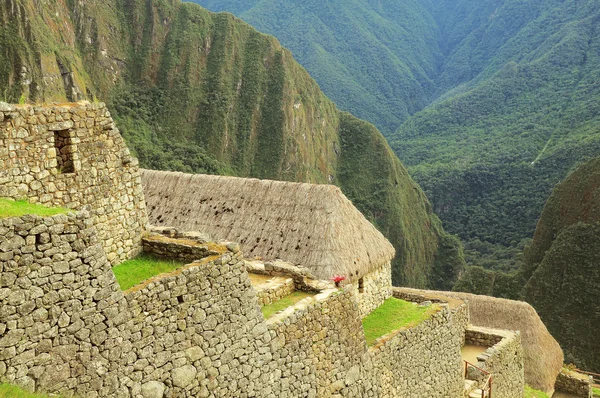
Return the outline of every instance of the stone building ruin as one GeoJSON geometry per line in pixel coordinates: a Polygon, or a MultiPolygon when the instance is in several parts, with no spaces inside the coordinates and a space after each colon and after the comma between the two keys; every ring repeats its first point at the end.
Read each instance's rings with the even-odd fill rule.
{"type": "Polygon", "coordinates": [[[335,186],[207,175],[199,175],[147,170],[141,170],[142,178],[150,222],[157,226],[170,226],[185,230],[196,230],[209,234],[212,238],[238,242],[247,257],[268,260],[280,259],[307,269],[319,279],[327,280],[336,275],[342,275],[348,279],[344,282],[353,286],[362,314],[366,315],[391,296],[391,261],[395,254],[395,249],[379,231],[363,216],[343,194],[339,188],[335,186]]]}
{"type": "Polygon", "coordinates": [[[45,107],[24,105],[17,106],[0,103],[0,197],[26,199],[30,202],[70,208],[75,210],[88,209],[109,261],[114,265],[139,253],[141,249],[141,236],[147,221],[137,159],[132,157],[104,104],[79,103],[45,107]]]}
{"type": "Polygon", "coordinates": [[[394,249],[335,187],[138,170],[104,104],[79,103],[56,106],[14,106],[0,103],[0,196],[53,206],[66,206],[75,212],[48,217],[34,216],[0,218],[0,381],[17,384],[27,389],[85,397],[154,398],[195,397],[334,397],[465,397],[477,389],[468,390],[460,350],[466,340],[485,341],[490,346],[479,365],[496,378],[494,398],[513,398],[521,395],[525,380],[521,332],[472,328],[468,300],[391,287],[390,263],[394,249]],[[367,345],[362,324],[363,317],[391,296],[416,303],[434,303],[431,317],[417,325],[397,330],[367,345]],[[185,261],[187,265],[170,273],[155,276],[123,292],[111,267],[143,251],[185,261]],[[265,320],[260,305],[297,290],[311,291],[313,295],[265,320]],[[252,282],[254,273],[277,276],[283,283],[260,291],[252,282]],[[347,275],[349,284],[339,289],[326,279],[335,274],[347,275]],[[163,228],[147,225],[146,207],[153,223],[163,228]]]}

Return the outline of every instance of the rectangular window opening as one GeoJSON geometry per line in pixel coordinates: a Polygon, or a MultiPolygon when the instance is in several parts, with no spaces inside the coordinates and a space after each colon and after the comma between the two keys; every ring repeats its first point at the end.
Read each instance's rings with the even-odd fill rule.
{"type": "Polygon", "coordinates": [[[70,173],[74,173],[75,171],[74,155],[76,151],[76,146],[73,146],[71,134],[69,130],[54,131],[54,145],[56,150],[57,168],[61,174],[70,173]]]}
{"type": "Polygon", "coordinates": [[[362,278],[360,278],[358,282],[358,289],[359,293],[364,293],[364,277],[362,278]]]}

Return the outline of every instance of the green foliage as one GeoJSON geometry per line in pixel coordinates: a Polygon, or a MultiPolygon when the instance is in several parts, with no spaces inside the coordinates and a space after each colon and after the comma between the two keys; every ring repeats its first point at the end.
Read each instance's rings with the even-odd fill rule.
{"type": "Polygon", "coordinates": [[[193,0],[212,11],[231,11],[261,31],[274,35],[286,46],[317,81],[324,92],[334,100],[341,108],[373,123],[385,133],[391,133],[411,114],[423,108],[433,99],[435,88],[432,81],[440,56],[437,44],[438,30],[427,6],[416,0],[378,2],[354,0],[307,1],[301,2],[289,0],[284,1],[270,0],[255,1],[223,0],[193,0]]]}
{"type": "MultiPolygon", "coordinates": [[[[73,88],[78,88],[85,98],[105,100],[117,124],[132,151],[146,168],[318,183],[333,183],[339,186],[395,245],[398,256],[394,261],[394,282],[420,287],[434,287],[453,283],[464,264],[456,241],[447,240],[438,218],[434,215],[422,191],[410,178],[377,129],[346,114],[341,114],[310,76],[274,38],[260,33],[228,13],[214,14],[194,4],[177,1],[145,0],[90,2],[64,2],[12,7],[0,2],[0,43],[10,44],[0,49],[8,57],[0,57],[0,88],[7,90],[7,96],[16,100],[23,90],[18,72],[23,65],[35,79],[28,92],[31,101],[63,101],[73,96],[73,88]],[[438,269],[446,275],[432,284],[429,280],[438,269]],[[32,92],[34,86],[42,89],[36,93],[32,92]],[[74,25],[78,29],[62,29],[74,25]]],[[[397,74],[377,76],[379,85],[396,81],[397,74]]],[[[357,42],[351,45],[355,55],[371,47],[357,42]]],[[[382,22],[378,11],[367,18],[382,22]]],[[[387,35],[385,41],[396,43],[396,38],[387,35]]],[[[394,90],[405,94],[402,86],[394,90]]]]}
{"type": "Polygon", "coordinates": [[[550,398],[546,393],[542,392],[543,391],[536,390],[528,385],[525,385],[525,388],[523,397],[526,398],[550,398]]]}
{"type": "MultiPolygon", "coordinates": [[[[45,394],[39,393],[32,393],[24,390],[14,385],[8,384],[0,384],[0,398],[49,398],[50,396],[45,394]]],[[[59,398],[61,397],[53,395],[53,397],[59,398]]]]}
{"type": "MultiPolygon", "coordinates": [[[[514,250],[522,239],[532,236],[540,211],[552,188],[580,163],[600,154],[599,82],[600,59],[598,52],[600,41],[594,27],[600,16],[599,4],[594,1],[577,2],[572,0],[562,2],[506,1],[499,7],[488,1],[474,2],[465,0],[457,2],[443,1],[440,10],[447,6],[455,7],[452,12],[444,13],[444,26],[452,53],[446,64],[440,84],[450,87],[466,82],[445,94],[441,99],[406,122],[391,139],[392,147],[427,194],[447,229],[457,234],[469,245],[477,240],[514,250]]],[[[496,269],[510,265],[500,257],[484,264],[496,269]]]]}
{"type": "Polygon", "coordinates": [[[346,195],[361,212],[387,237],[397,250],[393,268],[393,284],[442,289],[451,287],[464,267],[461,245],[459,241],[445,234],[438,219],[433,213],[425,195],[412,180],[404,167],[393,155],[387,143],[375,127],[347,113],[341,113],[340,118],[341,155],[339,160],[338,183],[346,195]]]}
{"type": "Polygon", "coordinates": [[[543,260],[537,267],[525,286],[523,296],[526,301],[533,305],[550,332],[557,340],[565,352],[565,361],[575,363],[579,368],[597,372],[600,371],[600,359],[597,354],[600,350],[600,343],[594,335],[600,327],[600,318],[594,315],[595,310],[600,302],[600,266],[600,254],[597,249],[600,244],[600,222],[592,224],[577,223],[563,229],[554,240],[543,260]]]}
{"type": "Polygon", "coordinates": [[[145,252],[133,259],[124,262],[112,268],[118,282],[122,290],[126,290],[141,283],[142,282],[157,275],[174,271],[185,264],[180,261],[162,259],[146,253],[145,252]]]}
{"type": "Polygon", "coordinates": [[[428,318],[440,308],[436,305],[428,306],[419,306],[414,303],[409,302],[392,297],[386,300],[383,304],[373,311],[362,320],[363,327],[367,344],[371,345],[380,337],[402,328],[409,328],[417,325],[428,318]]]}
{"type": "Polygon", "coordinates": [[[510,299],[519,299],[521,290],[525,281],[520,272],[516,271],[506,273],[499,271],[489,270],[479,266],[469,266],[456,283],[452,290],[460,292],[466,292],[475,294],[492,296],[510,299]]]}
{"type": "Polygon", "coordinates": [[[600,397],[600,388],[596,387],[593,387],[592,392],[593,392],[593,396],[596,397],[600,397]]]}
{"type": "Polygon", "coordinates": [[[281,311],[294,305],[303,299],[309,297],[313,297],[315,294],[299,291],[295,291],[289,295],[278,300],[270,304],[262,306],[261,310],[265,319],[269,318],[273,315],[281,311]]]}
{"type": "Polygon", "coordinates": [[[48,207],[37,204],[32,204],[25,200],[21,200],[15,201],[10,199],[0,198],[0,218],[19,217],[26,215],[36,215],[45,217],[69,212],[71,210],[57,207],[48,207]]]}

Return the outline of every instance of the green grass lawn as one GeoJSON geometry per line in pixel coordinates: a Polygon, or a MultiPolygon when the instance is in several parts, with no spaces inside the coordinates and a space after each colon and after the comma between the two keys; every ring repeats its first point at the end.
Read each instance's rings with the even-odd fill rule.
{"type": "Polygon", "coordinates": [[[364,318],[362,322],[366,340],[368,345],[372,345],[378,338],[403,327],[410,327],[415,326],[432,315],[433,311],[437,310],[438,306],[434,305],[427,307],[415,305],[413,303],[395,298],[389,298],[379,307],[364,318]]]}
{"type": "Polygon", "coordinates": [[[140,283],[145,280],[157,275],[172,272],[186,263],[179,261],[162,259],[146,253],[143,253],[136,258],[124,262],[114,267],[113,271],[120,285],[122,290],[126,290],[140,283]]]}
{"type": "MultiPolygon", "coordinates": [[[[44,394],[36,393],[31,393],[24,390],[16,386],[8,384],[0,384],[0,398],[48,398],[49,396],[44,394]]],[[[52,396],[56,398],[59,396],[52,396]]]]}
{"type": "Polygon", "coordinates": [[[314,296],[314,294],[300,291],[296,291],[291,294],[285,297],[270,304],[266,305],[261,308],[264,318],[267,319],[272,316],[272,315],[293,305],[305,298],[314,296]]]}
{"type": "Polygon", "coordinates": [[[36,204],[32,204],[24,200],[15,201],[8,199],[0,198],[0,218],[17,217],[32,214],[42,216],[50,216],[73,211],[68,209],[55,207],[51,208],[36,204]]]}
{"type": "Polygon", "coordinates": [[[545,393],[541,391],[533,389],[533,388],[527,385],[525,385],[524,398],[549,398],[549,396],[545,393]]]}
{"type": "Polygon", "coordinates": [[[596,397],[600,397],[600,388],[598,388],[594,387],[592,391],[593,391],[593,396],[596,397]]]}

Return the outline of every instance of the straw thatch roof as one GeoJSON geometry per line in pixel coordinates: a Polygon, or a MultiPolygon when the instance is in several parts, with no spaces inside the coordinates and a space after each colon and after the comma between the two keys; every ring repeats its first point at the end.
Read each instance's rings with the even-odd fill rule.
{"type": "Polygon", "coordinates": [[[215,239],[229,240],[240,243],[247,258],[260,257],[265,260],[281,259],[310,269],[317,277],[325,279],[337,274],[356,279],[390,261],[395,253],[394,248],[376,228],[359,212],[336,186],[218,176],[142,170],[142,178],[149,219],[151,224],[205,232],[215,239]]]}
{"type": "MultiPolygon", "coordinates": [[[[469,305],[471,323],[476,326],[521,331],[521,335],[524,352],[524,364],[525,382],[536,389],[548,392],[553,391],[556,378],[563,364],[563,353],[559,345],[549,332],[532,306],[525,302],[457,292],[435,292],[435,293],[452,298],[468,301],[469,305]]],[[[401,289],[409,291],[415,289],[401,289]]]]}

